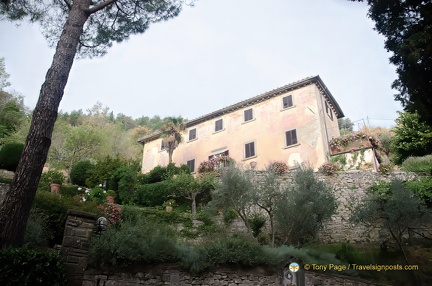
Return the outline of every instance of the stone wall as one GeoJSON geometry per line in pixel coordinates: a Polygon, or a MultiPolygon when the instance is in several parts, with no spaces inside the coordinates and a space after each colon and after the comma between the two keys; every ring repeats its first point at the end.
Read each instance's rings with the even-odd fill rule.
{"type": "MultiPolygon", "coordinates": [[[[387,239],[388,235],[384,229],[378,224],[372,228],[368,228],[362,225],[354,225],[349,222],[352,206],[360,201],[366,195],[365,190],[372,185],[380,180],[389,181],[393,178],[398,178],[404,180],[411,179],[416,176],[412,173],[394,173],[388,177],[376,172],[367,172],[354,170],[356,171],[340,171],[330,177],[318,172],[314,173],[317,179],[331,186],[335,194],[338,204],[338,208],[335,215],[325,224],[324,229],[320,231],[319,238],[322,242],[327,243],[349,242],[353,243],[362,242],[378,242],[387,239]]],[[[286,173],[282,178],[284,185],[289,185],[293,183],[295,172],[291,171],[286,173]]],[[[263,172],[257,171],[255,173],[258,181],[263,172]]]]}
{"type": "MultiPolygon", "coordinates": [[[[271,286],[291,285],[289,284],[283,284],[283,271],[279,271],[266,267],[262,267],[246,268],[230,266],[220,267],[211,271],[195,276],[178,269],[177,265],[171,264],[163,264],[161,265],[148,265],[131,267],[127,270],[112,269],[98,270],[90,269],[85,272],[82,286],[131,286],[136,285],[159,286],[163,285],[180,286],[200,285],[205,286],[256,286],[260,285],[271,286]]],[[[344,285],[357,286],[376,286],[383,285],[369,282],[364,280],[338,275],[327,275],[322,273],[307,271],[300,271],[296,273],[304,277],[297,280],[305,283],[296,282],[293,286],[335,286],[340,286],[344,285]]]]}

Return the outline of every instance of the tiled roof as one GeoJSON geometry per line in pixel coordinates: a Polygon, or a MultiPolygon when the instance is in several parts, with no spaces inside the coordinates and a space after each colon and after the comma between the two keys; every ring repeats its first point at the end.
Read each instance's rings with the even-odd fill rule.
{"type": "MultiPolygon", "coordinates": [[[[336,101],[319,76],[317,75],[300,80],[264,93],[237,103],[215,111],[186,122],[186,128],[188,128],[198,124],[237,110],[256,104],[256,103],[264,101],[282,94],[311,84],[315,84],[321,92],[326,98],[335,112],[337,118],[345,117],[341,109],[336,101]]],[[[143,144],[150,141],[154,140],[160,137],[162,133],[160,131],[156,131],[151,134],[144,137],[138,140],[138,142],[143,144]]]]}

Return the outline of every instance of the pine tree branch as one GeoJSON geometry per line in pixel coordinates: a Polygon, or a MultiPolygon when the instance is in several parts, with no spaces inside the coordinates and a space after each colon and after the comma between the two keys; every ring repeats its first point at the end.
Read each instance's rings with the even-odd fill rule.
{"type": "Polygon", "coordinates": [[[92,14],[112,4],[118,0],[109,0],[104,2],[103,2],[98,5],[91,7],[93,8],[86,9],[86,12],[90,14],[92,14]]]}

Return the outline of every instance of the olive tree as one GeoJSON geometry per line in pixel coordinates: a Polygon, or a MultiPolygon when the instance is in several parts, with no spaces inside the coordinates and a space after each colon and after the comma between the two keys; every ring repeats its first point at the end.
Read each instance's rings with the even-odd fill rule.
{"type": "Polygon", "coordinates": [[[316,179],[312,169],[301,169],[294,175],[294,183],[285,188],[283,194],[276,202],[274,214],[278,229],[284,238],[284,243],[295,244],[302,244],[315,238],[319,230],[323,227],[323,223],[331,217],[335,213],[337,206],[335,197],[331,188],[323,182],[316,179]]]}

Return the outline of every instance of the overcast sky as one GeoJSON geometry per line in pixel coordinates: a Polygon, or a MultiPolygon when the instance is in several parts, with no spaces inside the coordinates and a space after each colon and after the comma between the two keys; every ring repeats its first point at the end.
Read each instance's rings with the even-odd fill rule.
{"type": "MultiPolygon", "coordinates": [[[[391,84],[396,78],[395,67],[389,64],[389,55],[384,48],[384,38],[373,30],[373,22],[367,18],[366,4],[340,0],[199,0],[193,8],[186,6],[179,16],[166,22],[154,24],[146,33],[134,36],[124,43],[114,45],[103,58],[75,60],[60,108],[65,111],[91,108],[98,100],[116,113],[122,113],[136,118],[142,116],[181,116],[192,119],[259,94],[310,76],[320,75],[347,117],[354,121],[369,123],[374,126],[392,126],[397,115],[396,111],[401,109],[399,102],[394,101],[391,84]]],[[[34,108],[47,70],[50,66],[54,50],[49,48],[37,25],[22,24],[18,29],[13,23],[0,22],[0,57],[4,57],[12,88],[24,96],[26,106],[34,108]]]]}

